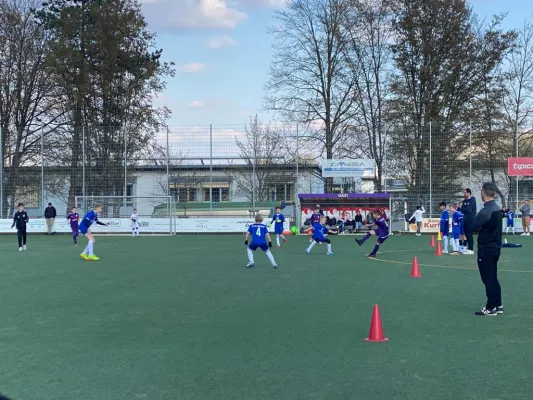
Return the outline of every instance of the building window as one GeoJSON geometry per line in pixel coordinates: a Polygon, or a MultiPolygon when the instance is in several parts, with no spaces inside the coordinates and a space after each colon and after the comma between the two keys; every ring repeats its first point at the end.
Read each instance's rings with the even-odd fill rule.
{"type": "Polygon", "coordinates": [[[212,189],[204,187],[203,192],[203,201],[208,202],[210,202],[210,195],[212,191],[213,198],[212,202],[225,202],[229,201],[229,188],[225,187],[213,187],[212,189]]]}
{"type": "Polygon", "coordinates": [[[289,184],[284,184],[270,185],[269,188],[270,197],[271,201],[290,201],[293,199],[294,187],[294,183],[287,183],[289,184]]]}

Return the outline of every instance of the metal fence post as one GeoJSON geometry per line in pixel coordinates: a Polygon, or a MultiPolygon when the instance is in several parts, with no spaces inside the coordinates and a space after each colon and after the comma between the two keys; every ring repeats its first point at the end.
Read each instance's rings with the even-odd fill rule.
{"type": "Polygon", "coordinates": [[[123,192],[124,200],[124,213],[128,214],[127,213],[127,138],[128,140],[127,133],[127,129],[125,129],[124,132],[124,194],[123,192]]]}
{"type": "Polygon", "coordinates": [[[83,124],[82,125],[82,194],[85,199],[86,193],[86,180],[85,182],[86,176],[86,170],[85,172],[86,164],[86,151],[85,146],[86,148],[85,141],[86,143],[85,132],[85,128],[83,124]]]}
{"type": "Polygon", "coordinates": [[[432,215],[433,200],[432,191],[432,123],[433,122],[429,121],[429,193],[429,203],[430,201],[429,208],[429,216],[431,219],[432,215]]]}
{"type": "Polygon", "coordinates": [[[3,132],[1,126],[0,128],[0,218],[4,218],[3,211],[3,198],[4,172],[4,162],[3,141],[3,132]]]}
{"type": "Polygon", "coordinates": [[[210,196],[210,211],[212,214],[213,208],[213,200],[212,196],[213,190],[212,185],[213,187],[213,128],[211,123],[210,126],[210,176],[210,190],[209,188],[210,196]]]}
{"type": "Polygon", "coordinates": [[[45,197],[44,176],[44,135],[42,127],[40,130],[41,132],[41,210],[44,210],[45,206],[45,197]]]}

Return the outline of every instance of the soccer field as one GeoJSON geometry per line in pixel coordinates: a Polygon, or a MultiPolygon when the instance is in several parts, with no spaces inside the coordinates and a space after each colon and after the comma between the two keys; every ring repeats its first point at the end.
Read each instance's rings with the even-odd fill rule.
{"type": "Polygon", "coordinates": [[[472,314],[485,304],[484,290],[477,269],[475,256],[435,256],[428,237],[394,235],[382,247],[378,260],[368,260],[363,256],[373,248],[373,239],[360,249],[349,236],[332,237],[334,256],[325,256],[326,245],[316,245],[311,256],[305,255],[308,237],[289,237],[287,245],[272,251],[280,268],[274,271],[264,254],[256,252],[254,269],[246,270],[247,257],[242,235],[222,235],[164,237],[97,237],[95,252],[102,260],[93,263],[78,258],[86,239],[77,247],[72,246],[70,236],[28,236],[28,252],[17,253],[16,236],[0,236],[2,263],[0,270],[0,391],[17,400],[117,400],[121,399],[202,400],[350,399],[361,400],[516,400],[532,398],[533,334],[533,246],[531,237],[508,237],[509,241],[525,244],[523,248],[504,249],[500,265],[505,314],[494,317],[477,317],[472,314]],[[379,304],[388,343],[366,343],[373,304],[379,304]],[[417,255],[423,279],[409,277],[413,257],[417,255]]]}

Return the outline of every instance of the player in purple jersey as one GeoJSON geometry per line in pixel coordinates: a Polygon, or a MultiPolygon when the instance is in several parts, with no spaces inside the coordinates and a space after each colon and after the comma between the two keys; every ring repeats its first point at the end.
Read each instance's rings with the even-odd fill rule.
{"type": "Polygon", "coordinates": [[[374,218],[374,224],[369,232],[360,240],[356,238],[355,240],[360,246],[374,234],[377,238],[377,242],[372,252],[366,255],[369,257],[376,257],[377,253],[379,250],[381,244],[383,244],[390,234],[389,226],[388,225],[380,210],[373,210],[372,214],[374,218]]]}
{"type": "Polygon", "coordinates": [[[71,228],[74,245],[77,245],[77,239],[79,232],[79,221],[80,217],[78,213],[77,212],[76,207],[73,207],[67,217],[67,220],[71,228]]]}

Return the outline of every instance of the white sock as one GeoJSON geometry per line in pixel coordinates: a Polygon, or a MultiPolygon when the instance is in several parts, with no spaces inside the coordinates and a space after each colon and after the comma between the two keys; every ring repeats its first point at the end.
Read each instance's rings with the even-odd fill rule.
{"type": "Polygon", "coordinates": [[[327,243],[327,252],[330,253],[332,252],[331,249],[332,251],[331,247],[332,247],[331,243],[327,243]]]}
{"type": "Polygon", "coordinates": [[[285,239],[284,235],[280,235],[283,240],[285,240],[285,239]]]}
{"type": "Polygon", "coordinates": [[[311,251],[311,250],[316,244],[315,240],[314,242],[313,240],[307,249],[307,251],[311,251]]]}
{"type": "Polygon", "coordinates": [[[254,263],[254,258],[253,251],[249,248],[247,248],[247,252],[249,261],[250,263],[254,263]]]}
{"type": "Polygon", "coordinates": [[[448,236],[443,236],[442,238],[443,242],[443,246],[445,250],[448,250],[449,242],[448,243],[449,239],[448,236]]]}
{"type": "Polygon", "coordinates": [[[91,256],[93,255],[94,246],[94,242],[93,240],[89,240],[88,247],[87,245],[88,249],[88,255],[91,256]]]}
{"type": "Polygon", "coordinates": [[[459,239],[455,239],[453,240],[454,246],[454,251],[460,251],[461,248],[459,244],[459,239]]]}
{"type": "Polygon", "coordinates": [[[272,264],[272,265],[276,265],[274,258],[271,252],[269,251],[271,250],[267,250],[265,253],[272,264]]]}
{"type": "Polygon", "coordinates": [[[280,246],[280,236],[278,235],[277,234],[276,239],[277,246],[280,246]]]}
{"type": "Polygon", "coordinates": [[[83,252],[85,254],[89,254],[90,245],[90,241],[89,241],[86,247],[83,252]]]}

